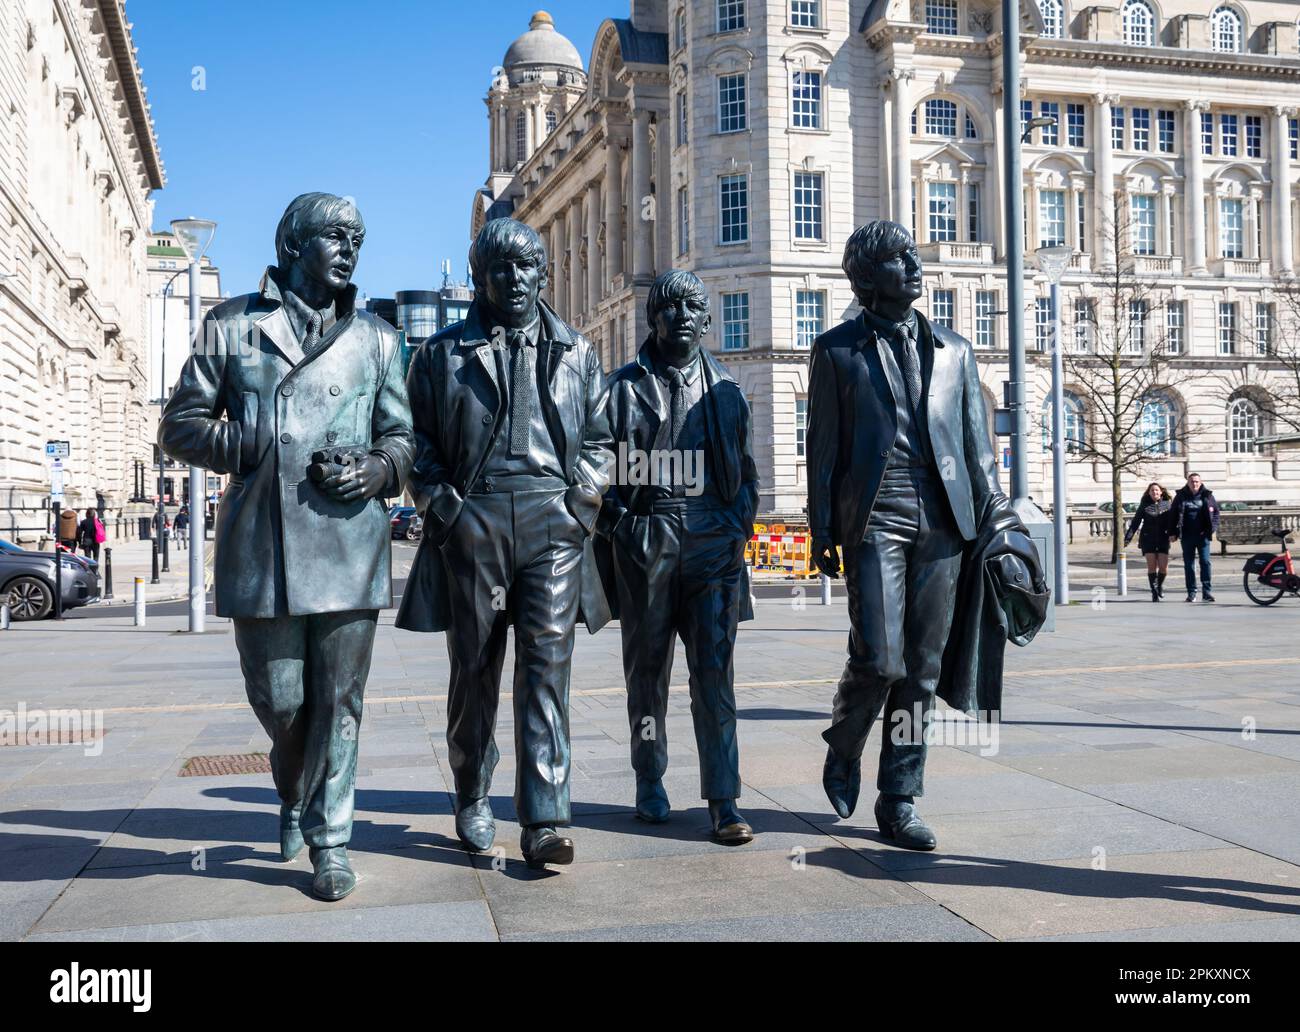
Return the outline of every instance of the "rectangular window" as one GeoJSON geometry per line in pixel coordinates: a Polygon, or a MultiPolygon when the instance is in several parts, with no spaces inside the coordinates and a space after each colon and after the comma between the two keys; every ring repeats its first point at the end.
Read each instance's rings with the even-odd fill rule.
{"type": "Polygon", "coordinates": [[[1237,311],[1236,303],[1220,302],[1217,307],[1217,329],[1218,355],[1231,355],[1236,353],[1237,311]]]}
{"type": "Polygon", "coordinates": [[[933,34],[958,35],[958,7],[957,0],[925,0],[925,17],[926,31],[933,34]]]}
{"type": "Polygon", "coordinates": [[[948,137],[956,137],[957,128],[957,105],[951,101],[940,99],[926,100],[924,107],[925,117],[925,134],[948,137]]]}
{"type": "Polygon", "coordinates": [[[1126,116],[1124,107],[1113,107],[1112,112],[1112,148],[1116,150],[1123,150],[1125,145],[1125,128],[1126,116]]]}
{"type": "Polygon", "coordinates": [[[799,289],[796,293],[796,346],[800,348],[810,348],[815,339],[825,331],[826,296],[824,291],[799,289]]]}
{"type": "Polygon", "coordinates": [[[717,0],[717,31],[721,33],[743,29],[746,23],[745,14],[745,0],[717,0]]]}
{"type": "Polygon", "coordinates": [[[948,329],[954,329],[955,307],[955,291],[951,289],[937,289],[933,291],[931,310],[931,321],[948,329]]]}
{"type": "Polygon", "coordinates": [[[1148,303],[1144,300],[1131,300],[1128,305],[1129,313],[1129,330],[1125,350],[1130,353],[1137,354],[1144,353],[1146,346],[1146,326],[1148,310],[1148,303]]]}
{"type": "Polygon", "coordinates": [[[1074,333],[1074,350],[1079,353],[1085,353],[1090,352],[1094,333],[1095,317],[1093,302],[1088,299],[1076,298],[1074,302],[1074,317],[1073,321],[1074,333]]]}
{"type": "Polygon", "coordinates": [[[719,133],[726,133],[743,131],[747,128],[746,75],[742,73],[722,75],[718,79],[719,117],[719,133]]]}
{"type": "Polygon", "coordinates": [[[1079,148],[1086,147],[1086,109],[1083,104],[1069,103],[1067,107],[1067,142],[1070,147],[1079,148]]]}
{"type": "Polygon", "coordinates": [[[929,242],[951,242],[957,240],[957,184],[950,182],[933,182],[928,184],[928,220],[929,242]]]}
{"type": "Polygon", "coordinates": [[[1202,153],[1205,155],[1213,155],[1214,141],[1213,114],[1204,111],[1201,115],[1201,137],[1202,153]]]}
{"type": "Polygon", "coordinates": [[[677,92],[676,98],[677,128],[676,135],[676,146],[682,146],[688,143],[688,100],[686,90],[677,92]]]}
{"type": "Polygon", "coordinates": [[[1156,196],[1148,194],[1135,194],[1130,196],[1132,225],[1132,246],[1135,255],[1154,255],[1156,244],[1156,196]]]}
{"type": "Polygon", "coordinates": [[[1151,127],[1150,110],[1145,108],[1134,108],[1132,112],[1133,138],[1132,146],[1134,150],[1143,151],[1150,151],[1150,133],[1151,127]]]}
{"type": "Polygon", "coordinates": [[[720,178],[720,200],[719,205],[721,236],[720,241],[723,245],[748,242],[748,189],[747,174],[728,175],[720,178]]]}
{"type": "Polygon", "coordinates": [[[1236,114],[1221,114],[1220,119],[1220,148],[1222,156],[1238,156],[1238,118],[1236,114]]]}
{"type": "Polygon", "coordinates": [[[822,198],[823,194],[823,174],[819,172],[800,172],[794,174],[794,219],[795,239],[800,240],[823,240],[822,198]]]}
{"type": "Polygon", "coordinates": [[[995,345],[997,300],[997,292],[981,290],[975,293],[975,334],[974,345],[978,348],[992,349],[995,345]]]}
{"type": "Polygon", "coordinates": [[[675,15],[674,30],[674,36],[675,48],[679,49],[686,46],[687,37],[685,7],[679,7],[675,15]]]}
{"type": "Polygon", "coordinates": [[[797,459],[806,459],[806,439],[808,402],[806,397],[795,397],[795,442],[797,459]]]}
{"type": "Polygon", "coordinates": [[[1087,205],[1086,196],[1083,191],[1075,192],[1076,205],[1076,233],[1075,250],[1081,252],[1086,250],[1087,237],[1087,205]]]}
{"type": "Polygon", "coordinates": [[[791,0],[790,15],[790,23],[793,27],[806,28],[820,28],[820,0],[791,0]]]}
{"type": "Polygon", "coordinates": [[[1220,253],[1223,258],[1239,259],[1244,257],[1244,226],[1243,201],[1239,198],[1220,198],[1220,253]]]}
{"type": "Polygon", "coordinates": [[[1270,355],[1273,350],[1274,309],[1272,303],[1257,303],[1255,307],[1255,352],[1259,355],[1270,355]]]}
{"type": "Polygon", "coordinates": [[[1041,144],[1049,146],[1059,146],[1060,136],[1060,106],[1058,102],[1052,101],[1045,101],[1040,103],[1040,115],[1055,119],[1053,124],[1044,126],[1041,131],[1041,144]]]}
{"type": "MultiPolygon", "coordinates": [[[[1020,132],[1023,139],[1029,127],[1029,123],[1033,117],[1033,102],[1030,100],[1021,100],[1020,105],[1020,132]]],[[[1029,142],[1033,142],[1032,132],[1029,137],[1029,142]]]]}
{"type": "Polygon", "coordinates": [[[1258,116],[1246,115],[1244,121],[1246,157],[1260,158],[1262,154],[1262,118],[1258,116]]]}
{"type": "Polygon", "coordinates": [[[978,183],[968,183],[967,188],[967,221],[968,241],[977,243],[980,239],[980,187],[978,183]]]}
{"type": "Polygon", "coordinates": [[[792,101],[793,128],[820,129],[822,125],[821,113],[822,95],[822,73],[818,71],[797,71],[793,72],[792,101]]]}
{"type": "Polygon", "coordinates": [[[1288,126],[1290,153],[1290,160],[1300,160],[1300,119],[1292,118],[1288,120],[1288,126]]]}
{"type": "Polygon", "coordinates": [[[689,251],[689,196],[688,187],[682,187],[677,190],[678,226],[679,239],[677,254],[682,255],[689,251]]]}
{"type": "Polygon", "coordinates": [[[750,308],[748,291],[729,293],[723,293],[721,297],[722,308],[723,349],[729,351],[749,348],[750,330],[750,308]]]}
{"type": "Polygon", "coordinates": [[[1065,190],[1039,190],[1039,247],[1066,243],[1066,225],[1065,190]]]}
{"type": "Polygon", "coordinates": [[[1053,331],[1051,301],[1051,297],[1036,297],[1035,302],[1035,349],[1041,352],[1049,350],[1053,331]]]}
{"type": "Polygon", "coordinates": [[[1159,110],[1157,114],[1158,136],[1158,150],[1163,153],[1173,153],[1175,149],[1176,113],[1170,110],[1159,110]]]}
{"type": "Polygon", "coordinates": [[[1171,301],[1166,304],[1166,350],[1169,354],[1176,355],[1183,354],[1186,346],[1185,331],[1185,302],[1179,301],[1171,301]]]}

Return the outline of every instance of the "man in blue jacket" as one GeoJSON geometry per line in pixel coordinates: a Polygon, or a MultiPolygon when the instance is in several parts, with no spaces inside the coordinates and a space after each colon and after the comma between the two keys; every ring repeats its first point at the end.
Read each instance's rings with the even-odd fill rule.
{"type": "Polygon", "coordinates": [[[1199,473],[1191,473],[1188,478],[1186,485],[1178,490],[1173,501],[1170,537],[1181,541],[1187,594],[1185,602],[1194,602],[1196,598],[1196,566],[1199,559],[1202,598],[1204,602],[1215,602],[1212,589],[1211,541],[1218,530],[1220,509],[1214,495],[1203,483],[1199,473]]]}

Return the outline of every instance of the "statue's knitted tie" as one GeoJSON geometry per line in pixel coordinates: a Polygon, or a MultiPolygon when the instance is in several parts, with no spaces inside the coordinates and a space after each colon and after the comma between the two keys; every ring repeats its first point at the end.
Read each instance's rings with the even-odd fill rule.
{"type": "Polygon", "coordinates": [[[302,349],[305,356],[309,356],[317,350],[321,343],[321,332],[323,321],[321,314],[317,311],[312,311],[307,322],[306,332],[302,344],[302,349]]]}
{"type": "Polygon", "coordinates": [[[671,428],[670,447],[676,448],[686,420],[687,410],[685,391],[685,378],[681,370],[674,367],[668,367],[668,374],[671,388],[670,411],[670,424],[671,428]]]}
{"type": "Polygon", "coordinates": [[[920,413],[921,409],[922,382],[920,360],[916,342],[911,324],[904,324],[902,328],[902,370],[909,398],[914,412],[920,413]]]}
{"type": "Polygon", "coordinates": [[[531,346],[526,333],[516,330],[511,335],[512,356],[510,452],[511,456],[522,456],[528,454],[530,438],[532,390],[532,375],[531,346]]]}

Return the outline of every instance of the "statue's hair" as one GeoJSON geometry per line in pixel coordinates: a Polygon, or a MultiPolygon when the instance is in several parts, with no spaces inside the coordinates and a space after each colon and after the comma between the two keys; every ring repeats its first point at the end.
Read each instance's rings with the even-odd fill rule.
{"type": "Polygon", "coordinates": [[[488,221],[480,230],[471,245],[468,257],[476,297],[486,297],[486,272],[493,262],[502,259],[521,259],[534,261],[541,271],[538,289],[544,289],[547,283],[547,251],[541,236],[531,227],[517,220],[503,217],[488,221]]]}
{"type": "Polygon", "coordinates": [[[871,283],[878,264],[906,251],[914,246],[913,237],[907,229],[898,223],[883,219],[870,222],[859,228],[851,235],[846,244],[842,267],[851,282],[855,294],[861,303],[871,296],[871,283]]]}
{"type": "Polygon", "coordinates": [[[352,199],[321,192],[310,192],[299,195],[291,201],[281,218],[276,230],[275,243],[278,267],[283,271],[288,269],[305,244],[331,227],[340,226],[359,231],[364,238],[365,227],[360,213],[352,199]]]}
{"type": "Polygon", "coordinates": [[[656,315],[661,308],[672,301],[685,298],[692,298],[702,301],[707,311],[709,304],[707,289],[696,275],[688,271],[671,269],[655,279],[648,293],[646,304],[647,322],[653,326],[656,315]]]}

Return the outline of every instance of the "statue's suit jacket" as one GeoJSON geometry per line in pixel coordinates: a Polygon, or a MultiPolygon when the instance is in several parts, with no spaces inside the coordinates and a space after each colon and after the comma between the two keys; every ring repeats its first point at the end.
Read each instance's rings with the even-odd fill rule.
{"type": "Polygon", "coordinates": [[[337,320],[313,355],[303,358],[270,269],[258,293],[228,299],[209,311],[161,419],[157,438],[160,450],[181,461],[231,476],[215,521],[215,610],[220,617],[261,618],[387,607],[392,604],[389,525],[383,498],[398,495],[411,464],[414,445],[397,331],[371,314],[354,310],[355,288],[350,287],[337,299],[337,320]],[[349,446],[382,452],[391,463],[392,475],[380,497],[344,503],[333,499],[307,477],[311,456],[315,450],[349,446]]]}
{"type": "MultiPolygon", "coordinates": [[[[759,500],[757,468],[753,457],[750,409],[743,392],[731,374],[707,350],[700,353],[705,387],[704,401],[714,490],[730,506],[738,531],[751,538],[759,500]]],[[[648,454],[654,449],[660,428],[669,418],[661,393],[653,387],[654,368],[646,342],[634,359],[611,376],[607,390],[606,410],[616,446],[648,454]]],[[[599,523],[602,534],[594,544],[612,617],[618,617],[610,534],[626,513],[648,513],[650,504],[643,486],[614,483],[606,493],[599,523]]],[[[740,620],[753,620],[748,571],[745,565],[741,593],[740,620]]]]}
{"type": "MultiPolygon", "coordinates": [[[[399,607],[396,626],[410,631],[446,631],[451,619],[441,549],[488,457],[496,437],[508,423],[506,404],[510,374],[508,349],[496,345],[479,304],[471,303],[465,320],[428,339],[412,359],[407,379],[414,420],[416,455],[409,486],[423,515],[423,536],[399,607]]],[[[538,305],[549,346],[539,346],[538,360],[546,363],[540,402],[569,485],[565,500],[571,514],[587,529],[581,575],[580,616],[593,631],[609,620],[608,607],[595,564],[590,538],[608,481],[612,442],[603,404],[605,374],[598,355],[591,343],[540,301],[538,305]]]]}
{"type": "MultiPolygon", "coordinates": [[[[895,402],[885,370],[883,350],[891,346],[868,328],[861,314],[815,339],[810,357],[807,443],[808,515],[811,534],[842,545],[861,542],[898,432],[895,402]]],[[[983,397],[971,343],[948,329],[929,322],[918,312],[916,316],[929,330],[934,347],[923,351],[923,380],[929,440],[953,516],[964,541],[974,541],[979,531],[977,513],[993,518],[1011,508],[999,485],[983,397]]]]}

